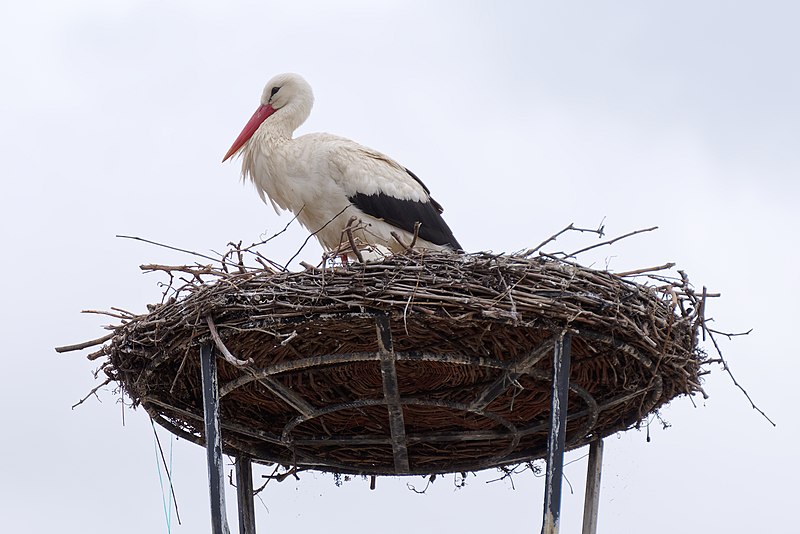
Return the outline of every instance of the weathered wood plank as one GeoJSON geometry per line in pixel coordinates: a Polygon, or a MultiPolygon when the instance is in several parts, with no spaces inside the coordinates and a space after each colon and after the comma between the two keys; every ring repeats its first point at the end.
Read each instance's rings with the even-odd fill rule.
{"type": "Polygon", "coordinates": [[[582,534],[596,534],[598,514],[603,452],[603,442],[600,437],[590,444],[585,495],[582,534]]]}
{"type": "Polygon", "coordinates": [[[212,534],[230,534],[225,511],[224,472],[219,415],[219,393],[216,361],[211,344],[207,343],[201,346],[201,370],[203,390],[204,416],[207,459],[209,480],[210,502],[212,525],[212,534]]]}
{"type": "Polygon", "coordinates": [[[553,358],[553,375],[550,426],[547,451],[547,465],[545,483],[544,516],[542,534],[558,534],[559,530],[561,494],[567,416],[570,366],[571,362],[571,337],[568,332],[557,336],[553,358]]]}
{"type": "Polygon", "coordinates": [[[376,318],[377,331],[381,371],[383,382],[384,395],[389,413],[389,418],[395,469],[396,474],[405,474],[409,472],[410,468],[407,449],[407,444],[403,412],[400,396],[393,347],[390,325],[388,316],[382,315],[376,318]]]}

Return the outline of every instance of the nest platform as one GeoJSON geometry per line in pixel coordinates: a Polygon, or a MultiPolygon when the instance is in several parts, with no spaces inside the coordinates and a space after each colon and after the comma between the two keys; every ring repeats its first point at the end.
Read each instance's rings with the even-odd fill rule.
{"type": "Polygon", "coordinates": [[[228,358],[218,358],[221,426],[225,453],[250,456],[257,462],[349,474],[398,475],[475,471],[543,458],[547,450],[554,341],[566,332],[571,333],[572,359],[568,399],[567,450],[635,426],[676,396],[698,393],[704,354],[696,345],[702,302],[682,283],[636,283],[625,277],[545,257],[480,254],[467,255],[427,254],[389,257],[385,261],[289,273],[262,269],[231,273],[208,270],[186,284],[178,297],[152,307],[146,315],[126,316],[94,358],[105,357],[104,372],[160,425],[193,443],[204,444],[203,407],[199,351],[205,343],[228,358]],[[399,469],[395,454],[398,438],[407,453],[407,462],[399,469]]]}

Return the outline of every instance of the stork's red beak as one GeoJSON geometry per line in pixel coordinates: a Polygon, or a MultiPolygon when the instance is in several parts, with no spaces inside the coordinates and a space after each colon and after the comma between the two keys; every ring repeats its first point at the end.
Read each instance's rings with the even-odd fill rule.
{"type": "Polygon", "coordinates": [[[257,109],[222,160],[224,162],[239,150],[255,132],[263,122],[265,120],[276,111],[271,105],[267,104],[268,105],[262,105],[257,109]]]}

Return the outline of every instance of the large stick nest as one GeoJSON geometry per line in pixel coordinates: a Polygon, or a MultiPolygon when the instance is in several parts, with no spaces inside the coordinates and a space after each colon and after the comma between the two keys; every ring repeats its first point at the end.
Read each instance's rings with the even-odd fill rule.
{"type": "Polygon", "coordinates": [[[382,261],[284,273],[265,268],[233,272],[197,267],[178,297],[151,307],[147,315],[124,315],[105,346],[90,358],[107,357],[103,371],[162,426],[198,444],[204,443],[203,408],[199,354],[201,345],[213,344],[218,355],[221,420],[224,450],[231,454],[245,454],[263,462],[341,473],[376,474],[420,474],[472,471],[544,457],[549,423],[554,341],[567,332],[572,336],[572,360],[568,401],[567,449],[635,426],[676,396],[698,393],[705,355],[697,346],[697,333],[702,324],[703,296],[695,295],[685,278],[647,277],[644,283],[547,256],[427,254],[394,255],[382,261]],[[393,346],[382,350],[375,325],[388,320],[393,346]],[[398,463],[398,445],[407,452],[407,468],[398,463]],[[394,395],[385,388],[395,374],[398,390],[394,395]],[[400,412],[403,426],[392,430],[400,412]]]}

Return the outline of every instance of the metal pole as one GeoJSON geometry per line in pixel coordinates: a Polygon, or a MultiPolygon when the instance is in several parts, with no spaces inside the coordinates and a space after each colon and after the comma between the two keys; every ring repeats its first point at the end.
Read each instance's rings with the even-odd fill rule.
{"type": "Polygon", "coordinates": [[[219,397],[216,361],[212,346],[208,343],[202,345],[200,350],[203,393],[204,415],[207,460],[209,479],[210,502],[212,525],[212,534],[230,534],[225,511],[224,477],[219,414],[219,397]]]}
{"type": "Polygon", "coordinates": [[[255,534],[256,530],[254,500],[253,489],[252,464],[249,457],[242,455],[237,458],[236,464],[237,496],[239,515],[239,534],[255,534]]]}
{"type": "Polygon", "coordinates": [[[603,442],[600,437],[590,444],[584,507],[583,524],[582,534],[596,534],[599,503],[599,498],[601,477],[603,450],[603,442]]]}
{"type": "Polygon", "coordinates": [[[569,378],[571,355],[571,336],[567,333],[563,333],[556,338],[553,360],[553,376],[550,427],[547,451],[547,465],[545,483],[544,516],[542,534],[558,534],[559,528],[561,495],[567,414],[569,378]]]}

